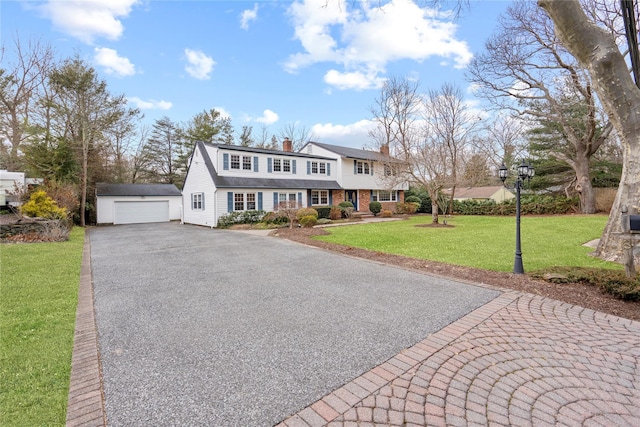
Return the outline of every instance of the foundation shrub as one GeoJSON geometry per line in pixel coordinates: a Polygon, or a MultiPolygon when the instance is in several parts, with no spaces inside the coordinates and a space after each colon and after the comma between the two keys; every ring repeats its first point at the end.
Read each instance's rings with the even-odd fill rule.
{"type": "Polygon", "coordinates": [[[347,218],[347,219],[351,218],[351,216],[354,210],[354,207],[352,203],[348,201],[344,201],[338,204],[341,209],[342,214],[342,218],[347,218]]]}
{"type": "Polygon", "coordinates": [[[389,210],[384,210],[381,212],[381,216],[384,218],[389,218],[393,216],[393,212],[389,210]]]}
{"type": "Polygon", "coordinates": [[[318,220],[316,216],[312,215],[305,215],[307,216],[302,216],[299,220],[300,225],[305,228],[311,228],[317,224],[318,220]]]}
{"type": "Polygon", "coordinates": [[[309,216],[313,216],[317,221],[319,214],[317,210],[312,208],[300,208],[296,213],[296,217],[299,222],[303,217],[309,216]]]}
{"type": "Polygon", "coordinates": [[[331,206],[330,208],[329,219],[332,220],[338,220],[342,218],[342,209],[338,206],[331,206]]]}
{"type": "Polygon", "coordinates": [[[330,218],[330,214],[332,207],[330,206],[321,206],[313,208],[317,211],[318,215],[318,219],[323,218],[329,219],[330,218]]]}
{"type": "Polygon", "coordinates": [[[377,216],[382,210],[382,205],[381,203],[377,201],[374,201],[369,203],[369,211],[375,216],[377,216]]]}
{"type": "Polygon", "coordinates": [[[239,224],[256,224],[264,221],[266,215],[267,215],[265,211],[255,210],[251,210],[249,211],[242,211],[232,212],[219,218],[218,223],[218,228],[228,228],[234,225],[239,224]]]}
{"type": "Polygon", "coordinates": [[[415,214],[419,208],[419,204],[415,203],[406,202],[402,203],[403,202],[400,202],[396,204],[396,213],[401,214],[415,214]]]}

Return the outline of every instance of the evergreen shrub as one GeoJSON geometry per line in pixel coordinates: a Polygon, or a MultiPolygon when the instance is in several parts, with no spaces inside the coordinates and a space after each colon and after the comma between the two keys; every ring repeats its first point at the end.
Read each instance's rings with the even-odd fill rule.
{"type": "Polygon", "coordinates": [[[372,201],[369,205],[369,211],[375,216],[376,216],[380,213],[382,209],[382,205],[380,202],[376,201],[372,201]]]}

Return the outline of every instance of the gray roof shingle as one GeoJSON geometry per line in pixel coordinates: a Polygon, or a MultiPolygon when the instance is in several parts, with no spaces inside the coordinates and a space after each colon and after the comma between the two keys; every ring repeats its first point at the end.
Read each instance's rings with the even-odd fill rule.
{"type": "Polygon", "coordinates": [[[179,189],[173,184],[123,184],[101,183],[96,183],[96,195],[99,196],[180,196],[182,195],[179,189]]]}
{"type": "Polygon", "coordinates": [[[376,151],[357,149],[316,142],[310,142],[304,146],[302,150],[310,143],[335,153],[343,157],[356,159],[376,161],[385,162],[383,161],[389,162],[398,161],[394,158],[376,151]]]}

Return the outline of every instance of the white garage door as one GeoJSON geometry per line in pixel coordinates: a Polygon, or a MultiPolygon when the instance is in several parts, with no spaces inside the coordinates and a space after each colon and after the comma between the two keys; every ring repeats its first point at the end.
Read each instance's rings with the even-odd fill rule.
{"type": "Polygon", "coordinates": [[[169,209],[169,201],[134,201],[126,202],[117,200],[114,204],[114,224],[148,223],[153,222],[167,222],[170,220],[169,209]]]}

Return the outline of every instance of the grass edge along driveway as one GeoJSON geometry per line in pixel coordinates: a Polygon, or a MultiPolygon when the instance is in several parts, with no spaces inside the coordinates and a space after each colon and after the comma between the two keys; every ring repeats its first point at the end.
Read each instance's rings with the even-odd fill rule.
{"type": "Polygon", "coordinates": [[[0,426],[53,426],[65,424],[73,345],[75,320],[85,229],[74,227],[68,241],[55,243],[0,244],[0,426]]]}
{"type": "MultiPolygon", "coordinates": [[[[430,214],[411,217],[405,221],[373,223],[351,226],[327,228],[329,235],[315,237],[319,240],[381,252],[446,263],[495,271],[512,272],[515,249],[515,218],[491,216],[455,216],[446,220],[451,227],[420,227],[431,222],[430,214]]],[[[522,216],[521,221],[521,234],[524,270],[530,272],[556,266],[587,267],[621,269],[619,264],[604,261],[588,255],[593,249],[582,245],[600,237],[607,220],[607,215],[563,215],[559,216],[522,216]]]]}

